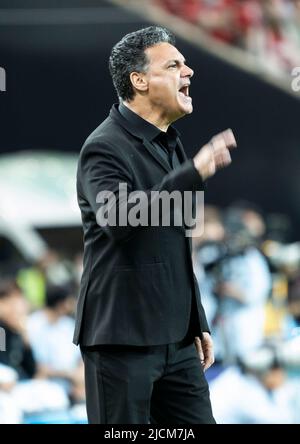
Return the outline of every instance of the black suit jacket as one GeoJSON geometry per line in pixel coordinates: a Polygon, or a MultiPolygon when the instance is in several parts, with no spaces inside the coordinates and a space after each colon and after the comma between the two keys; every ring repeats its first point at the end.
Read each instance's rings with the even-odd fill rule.
{"type": "MultiPolygon", "coordinates": [[[[172,343],[182,340],[186,333],[192,316],[192,334],[201,336],[201,331],[209,331],[192,266],[190,238],[186,238],[184,228],[172,226],[139,227],[109,226],[100,228],[95,218],[100,206],[96,201],[96,196],[100,191],[107,190],[117,193],[120,181],[127,184],[128,193],[135,190],[182,191],[194,191],[203,189],[202,180],[191,160],[187,159],[178,137],[178,155],[181,165],[174,170],[149,142],[119,113],[118,106],[114,104],[108,117],[87,139],[80,153],[77,176],[77,194],[82,217],[84,236],[84,266],[78,303],[74,342],[86,346],[101,344],[158,345],[172,343]]],[[[124,200],[118,197],[116,205],[125,206],[124,200]]]]}

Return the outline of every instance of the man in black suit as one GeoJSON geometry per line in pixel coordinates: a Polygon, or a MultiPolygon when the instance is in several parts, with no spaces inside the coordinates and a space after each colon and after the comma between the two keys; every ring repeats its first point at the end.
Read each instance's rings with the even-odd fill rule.
{"type": "Polygon", "coordinates": [[[111,76],[121,103],[113,106],[108,117],[87,139],[81,151],[78,165],[77,190],[84,231],[84,267],[78,304],[74,343],[80,344],[84,360],[88,417],[90,423],[118,424],[123,423],[146,423],[172,424],[214,423],[204,371],[213,363],[213,350],[209,330],[192,267],[190,238],[186,236],[185,225],[162,225],[162,217],[152,225],[147,217],[141,222],[139,216],[150,210],[157,199],[151,192],[194,192],[203,189],[203,182],[219,168],[231,163],[229,149],[236,145],[231,129],[219,134],[200,150],[193,160],[187,160],[177,132],[170,124],[192,111],[192,100],[189,96],[189,86],[193,71],[186,65],[184,57],[176,48],[174,37],[168,30],[153,26],[127,35],[113,47],[109,62],[111,76]],[[136,202],[128,197],[128,193],[144,191],[144,198],[139,200],[139,210],[134,213],[136,202]],[[133,214],[137,223],[128,222],[133,214]],[[127,195],[120,185],[127,189],[127,195]]]}

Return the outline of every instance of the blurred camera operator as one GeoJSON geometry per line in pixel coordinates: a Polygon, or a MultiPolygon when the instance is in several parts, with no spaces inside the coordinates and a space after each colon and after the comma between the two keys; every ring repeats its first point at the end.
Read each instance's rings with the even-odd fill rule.
{"type": "MultiPolygon", "coordinates": [[[[206,239],[195,254],[196,262],[204,263],[204,272],[200,278],[200,286],[202,290],[202,299],[206,312],[210,313],[214,326],[213,332],[215,343],[215,350],[218,360],[228,363],[233,362],[237,356],[260,345],[264,338],[265,304],[271,288],[271,276],[265,259],[257,247],[257,238],[254,234],[262,231],[251,232],[245,220],[247,208],[231,207],[224,215],[223,219],[225,234],[223,239],[206,239]]],[[[211,220],[205,230],[210,230],[211,220]]],[[[221,216],[216,217],[221,224],[221,216]]]]}

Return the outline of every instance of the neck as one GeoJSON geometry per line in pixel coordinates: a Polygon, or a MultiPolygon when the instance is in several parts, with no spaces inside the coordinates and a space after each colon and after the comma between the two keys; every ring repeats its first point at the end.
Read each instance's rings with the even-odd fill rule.
{"type": "Polygon", "coordinates": [[[123,104],[131,110],[147,121],[161,130],[161,131],[166,132],[172,121],[163,114],[161,110],[156,109],[150,105],[146,107],[144,103],[142,104],[135,101],[130,102],[124,101],[123,104]]]}

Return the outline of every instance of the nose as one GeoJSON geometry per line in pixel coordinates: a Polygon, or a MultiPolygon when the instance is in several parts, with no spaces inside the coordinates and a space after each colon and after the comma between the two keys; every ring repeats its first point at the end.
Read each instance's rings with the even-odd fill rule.
{"type": "Polygon", "coordinates": [[[189,66],[185,65],[184,64],[184,69],[182,71],[182,77],[187,77],[191,78],[194,74],[194,72],[189,66]]]}

